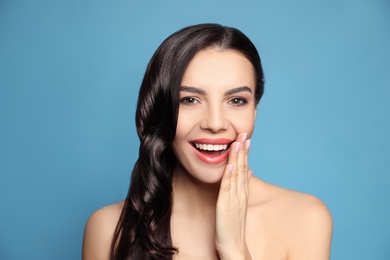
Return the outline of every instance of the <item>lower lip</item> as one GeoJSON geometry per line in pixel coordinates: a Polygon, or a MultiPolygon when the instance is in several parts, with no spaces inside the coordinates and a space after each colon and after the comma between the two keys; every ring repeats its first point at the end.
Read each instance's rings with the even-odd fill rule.
{"type": "Polygon", "coordinates": [[[193,150],[194,148],[195,153],[199,159],[203,162],[207,164],[219,164],[225,161],[227,158],[229,154],[230,148],[224,153],[220,155],[216,156],[208,156],[199,152],[196,148],[192,146],[193,150]]]}

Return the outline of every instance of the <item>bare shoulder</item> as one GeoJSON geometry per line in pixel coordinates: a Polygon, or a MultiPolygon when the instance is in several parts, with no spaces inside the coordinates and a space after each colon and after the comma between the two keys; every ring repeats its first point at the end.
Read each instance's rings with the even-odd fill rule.
{"type": "Polygon", "coordinates": [[[313,220],[318,219],[326,221],[331,221],[331,215],[326,205],[318,198],[312,195],[282,188],[263,181],[255,177],[251,182],[250,190],[252,198],[249,203],[254,207],[259,207],[263,209],[272,209],[279,213],[285,213],[291,218],[295,218],[303,220],[313,220]]]}
{"type": "Polygon", "coordinates": [[[255,178],[251,184],[252,198],[249,205],[252,205],[252,211],[254,216],[261,217],[266,224],[274,229],[269,228],[268,231],[274,236],[280,237],[281,243],[285,245],[287,255],[289,259],[329,259],[332,233],[332,217],[326,205],[319,199],[312,195],[285,189],[265,182],[255,178]]]}
{"type": "Polygon", "coordinates": [[[123,208],[124,202],[120,202],[99,209],[92,214],[89,218],[86,224],[84,233],[83,246],[83,260],[94,259],[94,260],[105,259],[109,259],[110,250],[112,238],[123,208]]]}

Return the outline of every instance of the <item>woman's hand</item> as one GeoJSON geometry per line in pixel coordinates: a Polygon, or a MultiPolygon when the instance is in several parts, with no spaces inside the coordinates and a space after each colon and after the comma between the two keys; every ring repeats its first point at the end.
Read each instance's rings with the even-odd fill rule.
{"type": "Polygon", "coordinates": [[[221,183],[216,209],[216,224],[215,239],[216,247],[221,259],[251,259],[246,243],[245,239],[246,217],[249,193],[248,182],[252,171],[248,169],[248,157],[250,142],[247,138],[247,133],[238,134],[236,141],[231,145],[228,162],[221,183]]]}

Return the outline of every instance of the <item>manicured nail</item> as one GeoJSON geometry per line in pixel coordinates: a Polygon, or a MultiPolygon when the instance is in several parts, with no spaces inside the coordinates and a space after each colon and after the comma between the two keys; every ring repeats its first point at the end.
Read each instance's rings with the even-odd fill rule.
{"type": "Polygon", "coordinates": [[[250,146],[250,139],[248,139],[245,144],[245,148],[248,150],[250,146]]]}
{"type": "Polygon", "coordinates": [[[247,133],[243,133],[245,134],[242,134],[242,140],[240,140],[244,143],[245,142],[247,137],[247,133]]]}
{"type": "Polygon", "coordinates": [[[238,152],[240,148],[240,142],[237,142],[235,145],[235,151],[238,152]]]}
{"type": "Polygon", "coordinates": [[[233,169],[234,164],[230,164],[229,163],[228,168],[229,173],[231,173],[233,169]]]}

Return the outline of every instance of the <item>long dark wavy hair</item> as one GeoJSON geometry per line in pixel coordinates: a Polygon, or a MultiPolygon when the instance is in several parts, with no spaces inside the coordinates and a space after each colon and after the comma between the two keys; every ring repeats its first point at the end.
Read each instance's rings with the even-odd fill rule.
{"type": "Polygon", "coordinates": [[[139,156],[133,169],[129,191],[117,226],[114,235],[111,248],[111,260],[131,259],[135,260],[160,259],[171,259],[178,250],[172,244],[170,223],[172,210],[172,175],[176,159],[171,147],[176,131],[179,103],[179,91],[182,78],[186,68],[197,52],[209,47],[216,48],[220,50],[231,49],[242,53],[253,65],[255,71],[256,81],[255,99],[258,104],[263,93],[264,85],[263,72],[259,55],[253,43],[240,31],[234,28],[222,26],[217,24],[201,24],[184,28],[168,37],[157,49],[147,67],[141,86],[138,99],[136,114],[136,122],[137,132],[140,139],[139,156]]]}

